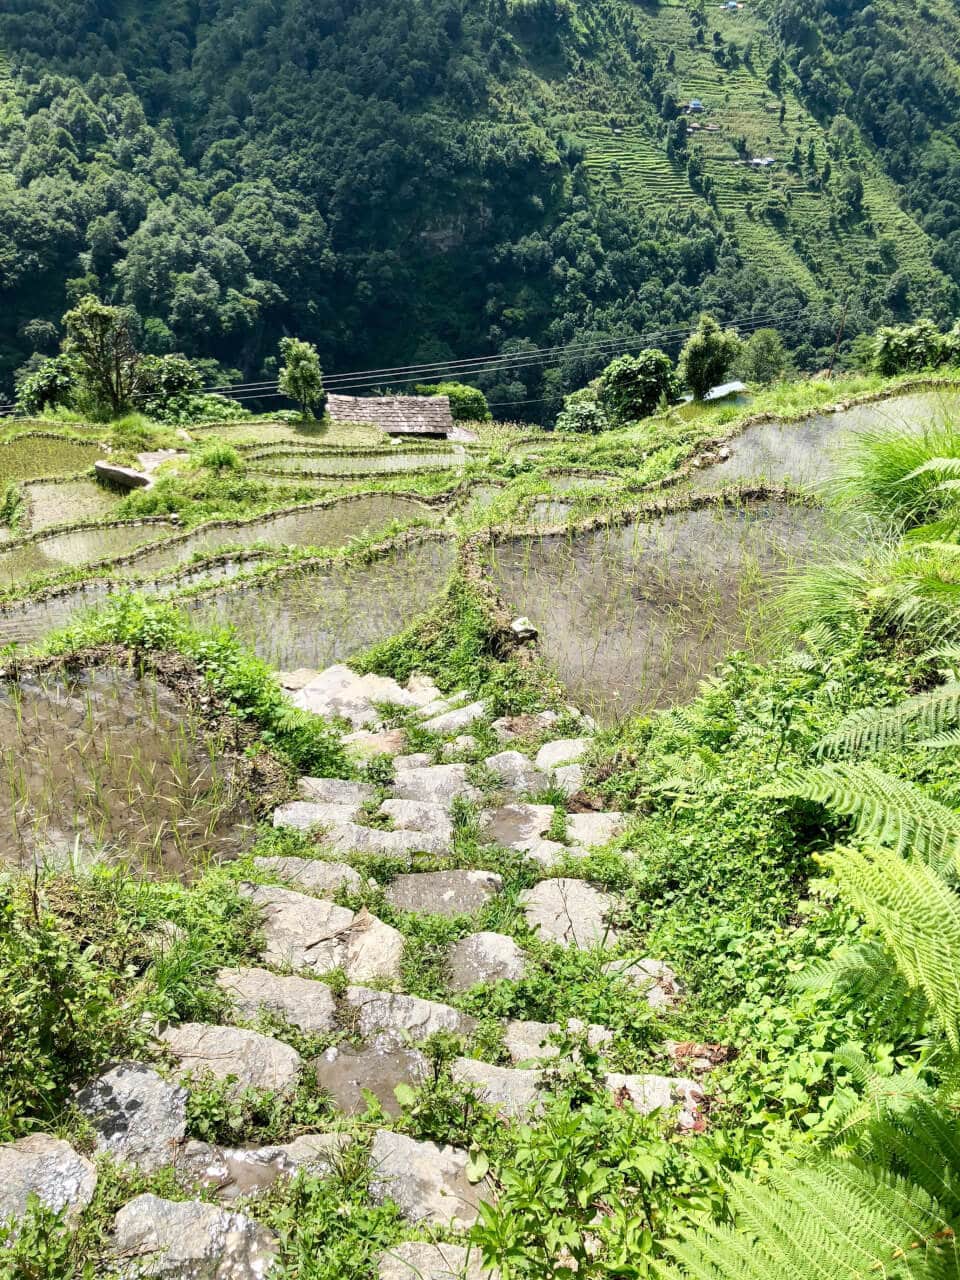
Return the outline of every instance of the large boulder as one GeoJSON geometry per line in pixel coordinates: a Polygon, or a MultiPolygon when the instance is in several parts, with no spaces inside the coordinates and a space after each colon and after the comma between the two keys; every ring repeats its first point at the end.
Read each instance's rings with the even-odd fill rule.
{"type": "Polygon", "coordinates": [[[332,896],[341,889],[358,890],[362,884],[362,878],[355,869],[341,862],[291,856],[263,856],[254,859],[254,865],[260,870],[273,876],[285,884],[293,885],[317,897],[332,896]]]}
{"type": "Polygon", "coordinates": [[[429,1076],[430,1064],[425,1055],[415,1049],[377,1042],[359,1049],[347,1045],[331,1046],[313,1063],[318,1084],[328,1093],[339,1110],[349,1114],[365,1112],[368,1104],[365,1094],[373,1094],[388,1115],[398,1115],[401,1109],[395,1093],[397,1085],[418,1086],[429,1076]]]}
{"type": "Polygon", "coordinates": [[[220,969],[216,979],[217,986],[229,997],[235,1016],[245,1021],[256,1022],[263,1013],[272,1014],[308,1033],[319,1034],[332,1032],[337,1026],[336,1002],[331,988],[318,980],[293,976],[281,976],[263,968],[241,967],[220,969]]]}
{"type": "Polygon", "coordinates": [[[381,1046],[403,1046],[421,1041],[438,1032],[449,1032],[462,1036],[470,1036],[475,1026],[475,1019],[443,1003],[403,994],[398,994],[360,986],[349,986],[345,996],[346,1009],[352,1011],[353,1023],[357,1033],[365,1039],[376,1037],[376,1043],[381,1046]]]}
{"type": "Polygon", "coordinates": [[[243,885],[240,890],[261,910],[265,943],[262,958],[267,964],[311,971],[320,975],[342,967],[350,978],[359,982],[398,977],[404,944],[403,935],[364,910],[356,913],[331,903],[277,887],[243,885]]]}
{"type": "Polygon", "coordinates": [[[29,1197],[34,1193],[45,1207],[57,1213],[63,1212],[68,1219],[75,1219],[92,1200],[97,1180],[96,1170],[91,1162],[78,1154],[67,1142],[45,1134],[33,1134],[13,1142],[0,1145],[0,1224],[13,1223],[14,1227],[27,1211],[29,1197]]]}
{"type": "Polygon", "coordinates": [[[468,1156],[466,1152],[449,1146],[441,1147],[431,1142],[419,1142],[401,1134],[378,1129],[374,1138],[370,1158],[370,1194],[375,1203],[382,1204],[389,1200],[394,1202],[408,1221],[467,1230],[478,1218],[480,1199],[491,1199],[490,1190],[484,1184],[472,1185],[467,1176],[468,1156]]]}
{"type": "Polygon", "coordinates": [[[292,1047],[274,1038],[248,1030],[202,1023],[184,1023],[167,1029],[160,1034],[161,1043],[178,1059],[181,1075],[209,1073],[221,1081],[233,1077],[233,1092],[238,1093],[249,1087],[285,1094],[292,1092],[296,1085],[302,1063],[300,1056],[292,1047]]]}
{"type": "Polygon", "coordinates": [[[175,1202],[145,1193],[128,1202],[117,1214],[114,1223],[114,1247],[124,1276],[160,1276],[175,1280],[263,1280],[276,1263],[278,1243],[276,1236],[247,1216],[198,1201],[175,1202]]]}
{"type": "Polygon", "coordinates": [[[122,1062],[80,1090],[76,1098],[77,1107],[87,1116],[95,1135],[95,1150],[148,1173],[173,1163],[186,1134],[187,1090],[164,1079],[158,1072],[139,1062],[122,1062]]]}
{"type": "Polygon", "coordinates": [[[609,895],[598,890],[585,881],[571,878],[545,879],[522,894],[520,900],[528,924],[543,937],[564,946],[574,946],[587,949],[600,944],[613,947],[617,939],[615,931],[606,921],[616,901],[609,895]]]}
{"type": "Polygon", "coordinates": [[[502,878],[497,874],[482,870],[454,870],[410,874],[398,876],[384,891],[389,904],[399,909],[420,914],[436,914],[448,917],[474,914],[502,889],[502,878]]]}
{"type": "Polygon", "coordinates": [[[447,966],[450,990],[462,992],[479,983],[494,983],[501,980],[518,980],[523,976],[526,966],[526,959],[521,948],[512,937],[488,931],[483,931],[465,936],[449,947],[447,954],[447,966]]]}

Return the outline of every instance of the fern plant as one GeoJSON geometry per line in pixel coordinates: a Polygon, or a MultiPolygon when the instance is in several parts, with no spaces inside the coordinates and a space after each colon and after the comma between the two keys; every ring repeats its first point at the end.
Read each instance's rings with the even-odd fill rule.
{"type": "Polygon", "coordinates": [[[826,757],[873,754],[899,747],[911,741],[935,741],[960,724],[960,681],[951,681],[888,708],[871,708],[855,712],[847,717],[817,745],[817,754],[826,757]]]}

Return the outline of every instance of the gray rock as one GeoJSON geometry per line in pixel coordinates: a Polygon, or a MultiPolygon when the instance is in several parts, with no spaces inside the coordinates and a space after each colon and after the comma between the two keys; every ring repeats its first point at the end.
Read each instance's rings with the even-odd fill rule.
{"type": "Polygon", "coordinates": [[[319,672],[312,668],[299,668],[291,672],[278,672],[277,677],[282,688],[291,692],[296,692],[308,684],[318,676],[319,672]]]}
{"type": "Polygon", "coordinates": [[[578,853],[560,842],[546,839],[536,839],[516,847],[525,853],[528,858],[547,870],[551,870],[564,858],[568,856],[584,856],[582,852],[578,853]]]}
{"type": "Polygon", "coordinates": [[[385,889],[385,895],[390,904],[399,909],[424,914],[436,914],[448,917],[474,914],[502,889],[502,878],[497,874],[481,870],[454,870],[400,875],[385,889]]]}
{"type": "Polygon", "coordinates": [[[275,1015],[309,1033],[326,1033],[334,1030],[337,1023],[335,998],[330,988],[316,979],[277,975],[263,968],[221,968],[216,979],[217,985],[231,1000],[236,1016],[255,1023],[263,1012],[275,1015]]]}
{"type": "Polygon", "coordinates": [[[151,477],[144,472],[104,460],[98,460],[93,464],[96,476],[120,488],[129,489],[148,487],[152,484],[151,477]]]}
{"type": "Polygon", "coordinates": [[[704,1093],[699,1084],[691,1079],[645,1074],[624,1074],[612,1072],[605,1075],[605,1085],[609,1091],[623,1100],[628,1100],[634,1108],[644,1114],[648,1114],[655,1110],[669,1110],[679,1106],[677,1127],[682,1130],[696,1129],[701,1121],[704,1093]]]}
{"type": "Polygon", "coordinates": [[[645,993],[648,1006],[653,1009],[669,1008],[676,1004],[682,996],[682,988],[675,972],[665,961],[652,958],[642,958],[638,960],[619,959],[604,965],[604,972],[622,978],[645,993]]]}
{"type": "Polygon", "coordinates": [[[76,1098],[77,1106],[88,1118],[95,1133],[95,1150],[148,1173],[172,1163],[186,1134],[187,1090],[169,1082],[145,1064],[137,1062],[122,1062],[80,1090],[76,1098]]]}
{"type": "Polygon", "coordinates": [[[493,1065],[473,1059],[461,1057],[452,1062],[451,1072],[453,1079],[460,1083],[473,1086],[480,1093],[487,1104],[503,1114],[516,1118],[529,1114],[540,1105],[544,1091],[539,1087],[537,1070],[521,1070],[493,1065]]]}
{"type": "Polygon", "coordinates": [[[364,1093],[373,1094],[388,1115],[398,1115],[401,1109],[394,1092],[397,1085],[419,1086],[431,1072],[428,1060],[419,1050],[375,1043],[360,1049],[345,1045],[328,1048],[313,1064],[319,1086],[330,1094],[338,1109],[349,1114],[362,1113],[368,1108],[364,1093]]]}
{"type": "Polygon", "coordinates": [[[575,795],[583,789],[585,780],[584,768],[580,764],[574,763],[558,766],[553,771],[553,781],[555,786],[567,797],[575,795]]]}
{"type": "Polygon", "coordinates": [[[462,1036],[469,1036],[475,1028],[475,1019],[445,1004],[408,995],[376,990],[359,986],[349,986],[346,992],[345,1003],[352,1012],[357,1034],[367,1040],[375,1038],[379,1047],[401,1047],[422,1041],[433,1034],[443,1031],[462,1036]]]}
{"type": "Polygon", "coordinates": [[[607,812],[587,812],[568,815],[566,825],[567,839],[569,843],[587,847],[592,847],[605,845],[622,833],[626,826],[626,818],[624,814],[614,811],[607,812]]]}
{"type": "Polygon", "coordinates": [[[362,879],[358,872],[347,864],[340,862],[290,856],[255,857],[254,864],[257,868],[274,876],[282,882],[294,885],[317,897],[332,895],[342,888],[354,890],[361,887],[362,879]]]}
{"type": "Polygon", "coordinates": [[[403,707],[414,707],[416,704],[412,696],[391,679],[369,674],[362,677],[341,663],[327,669],[292,695],[291,700],[294,706],[321,716],[347,719],[357,729],[378,727],[380,718],[375,704],[386,703],[403,707]]]}
{"type": "Polygon", "coordinates": [[[418,1142],[401,1134],[378,1129],[374,1138],[370,1159],[370,1197],[379,1205],[391,1199],[408,1221],[462,1229],[468,1229],[477,1219],[480,1199],[491,1200],[490,1190],[482,1184],[472,1185],[466,1175],[468,1153],[449,1146],[440,1147],[431,1142],[418,1142]]]}
{"type": "Polygon", "coordinates": [[[377,812],[392,819],[395,827],[401,830],[423,832],[429,833],[447,842],[451,842],[453,838],[453,824],[446,806],[435,803],[393,798],[385,800],[377,812]]]}
{"type": "Polygon", "coordinates": [[[302,800],[319,803],[327,803],[356,806],[358,809],[375,794],[375,789],[371,784],[349,780],[303,776],[298,781],[298,791],[302,800]]]}
{"type": "Polygon", "coordinates": [[[260,1194],[278,1181],[288,1179],[303,1167],[316,1175],[333,1173],[340,1155],[351,1141],[348,1135],[337,1133],[313,1133],[302,1135],[290,1142],[262,1147],[220,1148],[207,1143],[193,1141],[186,1144],[178,1163],[178,1173],[182,1183],[214,1190],[221,1202],[231,1202],[242,1197],[260,1194]]]}
{"type": "Polygon", "coordinates": [[[606,917],[616,903],[610,895],[599,891],[585,881],[568,878],[545,879],[522,894],[520,899],[528,924],[546,938],[562,945],[588,948],[601,944],[612,947],[617,940],[615,930],[606,924],[606,917]]]}
{"type": "Polygon", "coordinates": [[[444,760],[454,759],[459,756],[472,754],[478,747],[477,739],[473,735],[465,734],[456,737],[443,745],[442,754],[444,760]]]}
{"type": "Polygon", "coordinates": [[[461,764],[440,764],[408,769],[398,769],[395,776],[394,793],[397,798],[424,801],[441,804],[449,808],[455,798],[459,797],[471,802],[479,802],[482,794],[467,781],[468,766],[461,764]]]}
{"type": "Polygon", "coordinates": [[[538,628],[533,624],[529,618],[524,615],[514,618],[509,625],[510,632],[518,642],[525,642],[536,639],[539,634],[538,628]]]}
{"type": "Polygon", "coordinates": [[[0,1224],[15,1223],[26,1214],[30,1194],[35,1194],[45,1206],[55,1212],[64,1212],[68,1220],[77,1217],[92,1199],[97,1181],[96,1170],[91,1162],[78,1154],[67,1142],[45,1134],[32,1134],[16,1141],[0,1145],[0,1224]]]}
{"type": "Polygon", "coordinates": [[[501,790],[510,796],[518,798],[527,794],[541,792],[549,786],[550,780],[546,774],[535,767],[529,759],[518,751],[507,750],[487,758],[485,762],[486,767],[499,778],[501,790]]]}
{"type": "MultiPolygon", "coordinates": [[[[560,1023],[546,1023],[529,1020],[509,1020],[506,1025],[504,1033],[504,1046],[515,1064],[549,1060],[558,1056],[560,1051],[558,1046],[549,1039],[560,1031],[560,1023]]],[[[612,1042],[612,1033],[604,1027],[594,1024],[585,1024],[581,1020],[570,1018],[566,1024],[566,1032],[572,1036],[579,1036],[586,1032],[588,1044],[595,1049],[599,1049],[612,1042]]]]}
{"type": "Polygon", "coordinates": [[[408,680],[405,687],[406,691],[414,700],[418,707],[424,707],[439,699],[442,695],[431,677],[423,675],[413,675],[408,680]]]}
{"type": "Polygon", "coordinates": [[[591,746],[592,739],[587,737],[580,737],[573,739],[560,739],[549,742],[543,745],[538,752],[535,761],[537,767],[543,770],[550,770],[562,765],[578,762],[591,746]]]}
{"type": "Polygon", "coordinates": [[[384,830],[351,823],[346,823],[327,828],[323,843],[329,848],[340,853],[364,853],[405,858],[414,853],[427,853],[442,857],[450,854],[450,841],[437,834],[428,832],[401,830],[384,830]]]}
{"type": "Polygon", "coordinates": [[[404,944],[403,935],[365,910],[355,913],[332,903],[273,886],[242,885],[240,891],[261,909],[265,945],[261,958],[268,964],[308,970],[321,975],[341,966],[353,981],[392,979],[398,977],[404,944]]]}
{"type": "Polygon", "coordinates": [[[128,1202],[117,1214],[114,1223],[114,1248],[122,1260],[121,1273],[125,1276],[162,1276],[177,1280],[260,1280],[270,1272],[276,1262],[278,1243],[275,1235],[244,1215],[197,1201],[175,1202],[145,1193],[128,1202]]]}
{"type": "Polygon", "coordinates": [[[494,983],[501,980],[519,980],[526,970],[526,961],[523,951],[512,937],[487,931],[470,934],[451,945],[446,955],[450,989],[457,992],[464,991],[479,983],[494,983]]]}
{"type": "Polygon", "coordinates": [[[405,749],[406,741],[406,732],[401,727],[376,731],[360,730],[344,735],[342,741],[348,755],[355,761],[363,761],[379,755],[387,755],[396,756],[405,749]]]}
{"type": "Polygon", "coordinates": [[[359,806],[354,804],[324,803],[298,800],[289,802],[277,807],[273,815],[273,826],[278,829],[283,828],[307,831],[317,827],[326,828],[353,822],[359,813],[359,806]]]}
{"type": "Polygon", "coordinates": [[[300,1056],[293,1048],[277,1039],[248,1030],[202,1023],[184,1023],[161,1032],[160,1041],[178,1059],[181,1073],[210,1073],[219,1080],[236,1077],[232,1090],[238,1094],[247,1087],[287,1094],[294,1089],[302,1063],[300,1056]]]}
{"type": "Polygon", "coordinates": [[[477,701],[463,706],[452,709],[424,720],[424,728],[434,733],[440,734],[459,733],[487,715],[487,705],[482,701],[477,701]]]}
{"type": "Polygon", "coordinates": [[[536,737],[552,728],[559,718],[555,711],[543,711],[535,714],[524,714],[516,716],[501,717],[493,721],[491,726],[498,739],[503,742],[518,739],[527,739],[536,737]]]}
{"type": "Polygon", "coordinates": [[[552,806],[521,803],[511,803],[494,810],[486,810],[482,817],[482,826],[485,837],[505,847],[525,850],[540,839],[549,828],[553,820],[554,810],[552,806]]]}
{"type": "Polygon", "coordinates": [[[393,763],[397,771],[420,768],[431,765],[433,761],[433,756],[427,752],[421,752],[403,755],[398,755],[393,763]]]}
{"type": "Polygon", "coordinates": [[[483,1269],[479,1250],[475,1247],[469,1249],[449,1243],[404,1242],[395,1245],[380,1255],[377,1280],[495,1280],[499,1273],[483,1269]]]}

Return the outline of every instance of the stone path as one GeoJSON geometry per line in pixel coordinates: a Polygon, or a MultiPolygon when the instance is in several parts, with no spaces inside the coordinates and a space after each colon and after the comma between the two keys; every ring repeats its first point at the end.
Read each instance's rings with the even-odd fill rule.
{"type": "MultiPolygon", "coordinates": [[[[667,1010],[683,998],[675,974],[663,960],[621,953],[616,898],[584,879],[554,871],[619,838],[628,828],[624,813],[596,811],[583,795],[594,725],[573,709],[493,719],[487,706],[462,693],[443,696],[428,678],[414,677],[405,685],[337,665],[323,672],[297,671],[283,681],[295,706],[351,724],[346,740],[361,772],[372,753],[393,756],[392,784],[302,777],[294,799],[276,808],[273,826],[306,833],[313,856],[258,857],[254,865],[267,883],[240,886],[260,920],[259,954],[252,963],[222,968],[215,977],[228,1011],[224,1024],[183,1023],[159,1031],[156,1063],[121,1062],[79,1091],[76,1103],[90,1122],[95,1150],[147,1173],[171,1165],[186,1195],[205,1188],[217,1202],[139,1195],[116,1214],[113,1243],[130,1275],[261,1280],[275,1264],[279,1241],[256,1221],[255,1196],[303,1166],[320,1176],[331,1173],[350,1136],[339,1132],[308,1133],[276,1146],[227,1149],[188,1139],[186,1116],[190,1081],[200,1071],[231,1081],[234,1092],[249,1086],[289,1094],[310,1072],[344,1116],[365,1111],[372,1095],[389,1115],[398,1115],[397,1085],[421,1085],[433,1069],[419,1045],[439,1031],[457,1037],[461,1049],[451,1066],[452,1078],[475,1091],[508,1122],[535,1117],[549,1095],[548,1069],[560,1052],[556,1038],[584,1036],[602,1057],[614,1047],[610,1031],[572,1019],[565,1025],[518,1020],[502,1022],[502,1061],[484,1061],[473,1048],[476,1019],[444,1001],[423,999],[400,990],[405,940],[402,932],[370,911],[341,905],[344,901],[384,901],[389,911],[472,921],[442,955],[449,996],[523,976],[531,963],[522,938],[597,951],[599,970],[640,990],[651,1010],[667,1010]],[[483,925],[499,916],[504,880],[495,872],[457,865],[458,827],[465,819],[464,806],[472,806],[483,842],[525,859],[540,878],[514,902],[529,930],[520,940],[483,925]],[[279,1035],[261,1034],[263,1015],[305,1034],[329,1037],[335,1044],[309,1062],[279,1035]],[[406,869],[377,885],[363,867],[369,855],[390,857],[406,869]],[[407,753],[415,721],[433,736],[434,749],[407,753]],[[478,743],[495,741],[501,746],[483,758],[478,743]]],[[[370,1195],[375,1204],[392,1200],[408,1222],[446,1231],[467,1229],[496,1187],[467,1178],[468,1154],[382,1128],[374,1134],[369,1152],[370,1195]]],[[[96,1166],[64,1142],[43,1134],[0,1146],[0,1220],[20,1218],[32,1191],[52,1207],[75,1217],[94,1196],[96,1166]]],[[[603,1080],[618,1104],[664,1113],[664,1123],[688,1130],[704,1126],[703,1088],[694,1078],[610,1071],[603,1080]]],[[[383,1253],[378,1279],[490,1277],[467,1246],[410,1241],[383,1253]]]]}

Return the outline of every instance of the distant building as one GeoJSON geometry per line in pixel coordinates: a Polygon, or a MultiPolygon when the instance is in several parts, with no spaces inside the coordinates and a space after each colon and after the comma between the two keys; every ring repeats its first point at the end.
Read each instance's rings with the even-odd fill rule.
{"type": "Polygon", "coordinates": [[[389,436],[446,439],[454,426],[448,397],[443,395],[433,396],[407,396],[355,397],[330,394],[327,399],[327,412],[334,423],[370,424],[378,427],[389,436]]]}
{"type": "Polygon", "coordinates": [[[728,383],[718,385],[707,391],[703,398],[704,402],[713,402],[741,395],[747,391],[747,385],[737,379],[728,383]]]}
{"type": "Polygon", "coordinates": [[[759,168],[767,168],[776,164],[776,158],[769,156],[762,157],[754,157],[749,162],[752,167],[759,168]]]}
{"type": "Polygon", "coordinates": [[[687,109],[689,113],[702,113],[705,109],[703,102],[697,98],[693,98],[689,103],[687,109]]]}

